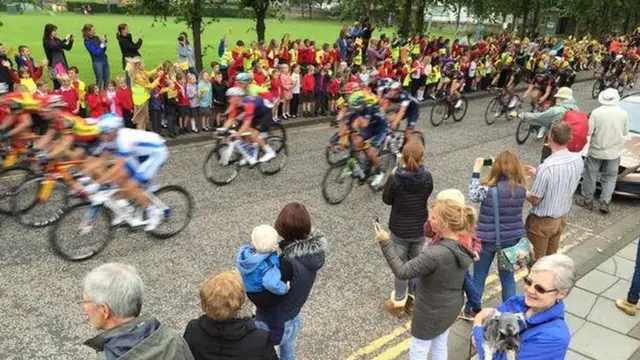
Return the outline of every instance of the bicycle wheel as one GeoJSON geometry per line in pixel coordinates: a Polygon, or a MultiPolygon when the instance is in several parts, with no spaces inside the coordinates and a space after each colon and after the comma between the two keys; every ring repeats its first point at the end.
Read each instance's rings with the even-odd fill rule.
{"type": "Polygon", "coordinates": [[[167,209],[164,221],[155,229],[149,232],[150,235],[159,239],[168,239],[182,232],[189,224],[192,218],[193,208],[193,201],[191,195],[183,188],[179,186],[172,185],[162,187],[152,193],[167,209]]]}
{"type": "Polygon", "coordinates": [[[329,204],[334,205],[341,203],[349,194],[352,190],[354,178],[353,179],[351,170],[346,163],[332,166],[327,171],[322,181],[322,193],[324,198],[329,204]],[[336,184],[336,189],[331,188],[336,184]]]}
{"type": "Polygon", "coordinates": [[[18,187],[12,197],[12,204],[13,216],[22,224],[29,227],[38,228],[47,226],[56,221],[60,216],[64,208],[66,208],[69,202],[69,190],[66,184],[61,180],[50,180],[43,176],[28,179],[18,187]]]}
{"type": "MultiPolygon", "coordinates": [[[[286,131],[282,124],[281,123],[271,122],[268,127],[268,131],[269,137],[275,137],[273,136],[280,137],[282,140],[282,145],[286,145],[287,137],[286,131]]],[[[279,150],[274,148],[275,151],[279,150]]]]}
{"type": "Polygon", "coordinates": [[[502,105],[498,98],[493,98],[489,103],[486,108],[485,111],[484,118],[487,125],[492,125],[501,114],[502,112],[502,105]]]}
{"type": "Polygon", "coordinates": [[[12,196],[17,188],[21,184],[31,177],[35,175],[35,171],[26,167],[18,166],[0,170],[0,214],[11,215],[13,212],[12,196]]]}
{"type": "Polygon", "coordinates": [[[92,258],[101,252],[113,238],[115,227],[111,226],[112,215],[110,211],[102,206],[93,206],[88,202],[78,203],[66,208],[55,223],[54,222],[50,228],[49,236],[48,240],[53,251],[59,256],[65,260],[70,261],[83,261],[92,258]]]}
{"type": "Polygon", "coordinates": [[[371,190],[375,192],[380,191],[384,188],[389,171],[395,168],[396,164],[396,156],[388,151],[381,151],[378,155],[379,160],[381,165],[381,170],[385,173],[383,181],[378,186],[374,186],[368,181],[368,185],[371,190]]]}
{"type": "Polygon", "coordinates": [[[467,112],[468,108],[468,101],[465,97],[461,97],[458,101],[462,102],[460,103],[462,104],[458,107],[454,107],[452,110],[453,114],[453,120],[456,122],[460,122],[465,116],[467,112]]]}
{"type": "Polygon", "coordinates": [[[531,125],[528,123],[523,120],[525,119],[521,119],[519,122],[516,134],[516,137],[517,143],[521,145],[525,143],[529,137],[531,132],[531,125]]]}
{"type": "Polygon", "coordinates": [[[432,108],[430,116],[430,120],[431,124],[435,127],[441,125],[444,119],[448,117],[449,107],[448,103],[445,101],[438,101],[432,108]]]}
{"type": "Polygon", "coordinates": [[[596,99],[604,87],[604,83],[602,79],[596,79],[592,87],[592,91],[591,94],[593,99],[596,99]]]}
{"type": "Polygon", "coordinates": [[[223,157],[226,157],[230,144],[226,142],[219,142],[209,153],[206,158],[204,165],[204,173],[206,178],[211,182],[219,186],[227,185],[233,181],[238,175],[239,164],[240,158],[235,150],[231,155],[227,164],[223,165],[221,161],[223,157]]]}
{"type": "Polygon", "coordinates": [[[338,144],[331,144],[326,147],[325,154],[326,160],[329,165],[334,165],[342,161],[347,159],[349,156],[349,150],[346,148],[338,144]]]}
{"type": "Polygon", "coordinates": [[[270,136],[265,140],[269,145],[272,149],[276,150],[276,157],[267,162],[259,163],[258,165],[258,169],[262,174],[267,175],[273,175],[277,173],[284,168],[286,164],[288,155],[288,149],[284,143],[283,139],[277,136],[270,136]]]}

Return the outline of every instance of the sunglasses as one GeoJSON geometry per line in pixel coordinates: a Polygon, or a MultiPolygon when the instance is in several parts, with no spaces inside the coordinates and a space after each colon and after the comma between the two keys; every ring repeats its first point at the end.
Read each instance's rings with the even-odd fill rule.
{"type": "Polygon", "coordinates": [[[529,287],[533,286],[533,288],[536,292],[540,294],[544,294],[552,292],[556,292],[560,290],[556,289],[546,289],[542,286],[538,284],[534,284],[532,280],[528,277],[524,277],[523,280],[526,286],[529,287]]]}

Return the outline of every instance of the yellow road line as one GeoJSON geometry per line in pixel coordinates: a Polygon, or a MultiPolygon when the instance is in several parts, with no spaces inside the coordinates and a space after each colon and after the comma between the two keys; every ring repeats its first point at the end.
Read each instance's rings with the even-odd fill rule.
{"type": "MultiPolygon", "coordinates": [[[[410,320],[402,326],[395,329],[390,333],[375,340],[370,343],[349,356],[346,360],[355,360],[361,357],[372,353],[380,349],[387,344],[406,333],[410,327],[410,320]]],[[[373,360],[392,360],[397,358],[407,351],[410,346],[410,342],[411,338],[407,338],[376,356],[373,360]]],[[[565,253],[578,245],[579,241],[575,241],[564,246],[558,249],[558,253],[565,253]]],[[[522,269],[515,274],[516,283],[527,275],[527,269],[522,269]]],[[[496,294],[500,288],[500,284],[485,293],[485,298],[489,298],[496,294]]],[[[486,284],[490,285],[499,281],[499,276],[493,275],[488,276],[486,284]]],[[[591,230],[579,226],[575,226],[581,230],[591,230]]],[[[563,237],[564,238],[571,233],[568,230],[563,237]]]]}

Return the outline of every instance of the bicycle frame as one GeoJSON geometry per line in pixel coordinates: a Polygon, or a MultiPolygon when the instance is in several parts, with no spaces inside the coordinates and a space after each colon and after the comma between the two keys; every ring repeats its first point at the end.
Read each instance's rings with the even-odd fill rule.
{"type": "Polygon", "coordinates": [[[28,147],[24,145],[24,142],[27,142],[36,140],[40,137],[37,135],[25,135],[9,141],[7,148],[7,152],[3,163],[3,167],[7,168],[15,166],[18,162],[20,155],[26,154],[30,151],[28,147]]]}
{"type": "Polygon", "coordinates": [[[49,199],[58,180],[63,180],[69,186],[73,180],[73,176],[69,173],[68,169],[71,167],[82,164],[85,160],[73,160],[71,161],[55,162],[55,163],[45,166],[44,172],[45,176],[45,180],[43,181],[38,193],[38,201],[43,202],[47,201],[49,199]]]}
{"type": "MultiPolygon", "coordinates": [[[[107,209],[117,216],[124,215],[124,208],[118,205],[115,201],[115,195],[122,190],[118,188],[107,188],[109,189],[102,190],[90,196],[91,208],[92,209],[89,215],[91,222],[95,219],[97,208],[101,206],[107,209]]],[[[123,216],[122,218],[125,224],[131,228],[136,228],[145,225],[146,223],[143,219],[143,208],[134,204],[135,208],[134,214],[129,214],[133,216],[123,216]]],[[[164,218],[167,219],[170,215],[170,209],[166,208],[163,202],[152,193],[145,190],[145,193],[156,207],[165,208],[164,218]]]]}

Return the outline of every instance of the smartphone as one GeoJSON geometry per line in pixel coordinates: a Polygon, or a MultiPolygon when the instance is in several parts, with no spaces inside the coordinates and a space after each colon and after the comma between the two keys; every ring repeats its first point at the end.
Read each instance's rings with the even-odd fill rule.
{"type": "Polygon", "coordinates": [[[380,224],[379,219],[377,216],[375,219],[375,223],[378,224],[380,224]]]}
{"type": "Polygon", "coordinates": [[[493,159],[491,158],[485,158],[483,164],[483,166],[492,166],[493,162],[493,159]]]}

